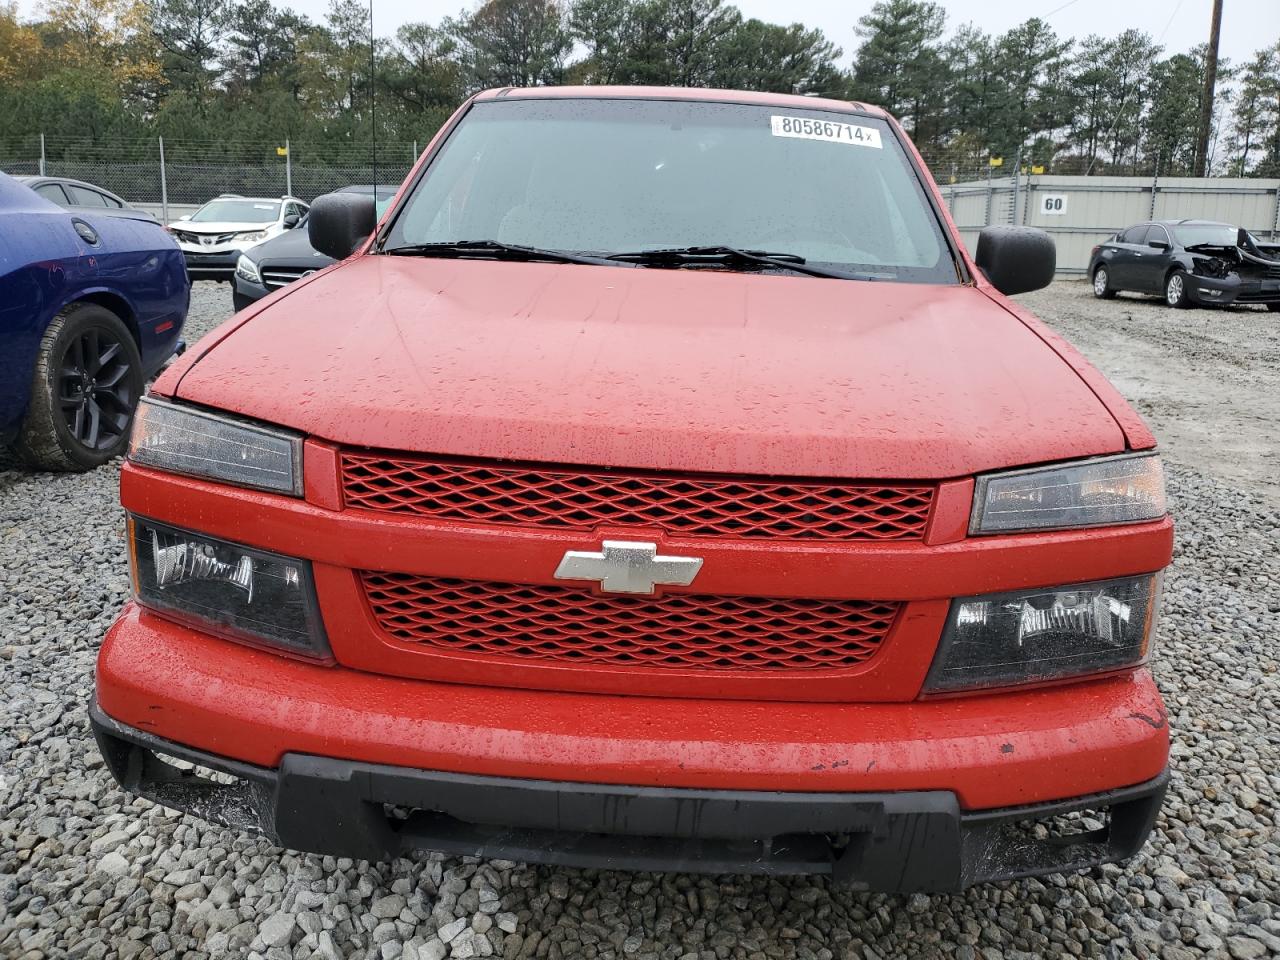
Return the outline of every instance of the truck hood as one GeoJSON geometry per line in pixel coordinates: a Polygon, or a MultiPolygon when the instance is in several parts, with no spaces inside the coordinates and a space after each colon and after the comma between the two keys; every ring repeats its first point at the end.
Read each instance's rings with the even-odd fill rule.
{"type": "Polygon", "coordinates": [[[856,478],[947,478],[998,468],[1123,451],[1126,440],[1117,422],[1077,373],[1039,335],[980,290],[968,286],[842,281],[784,275],[364,256],[289,287],[288,293],[209,337],[176,374],[156,386],[183,399],[282,425],[344,445],[463,456],[672,470],[856,478]]]}

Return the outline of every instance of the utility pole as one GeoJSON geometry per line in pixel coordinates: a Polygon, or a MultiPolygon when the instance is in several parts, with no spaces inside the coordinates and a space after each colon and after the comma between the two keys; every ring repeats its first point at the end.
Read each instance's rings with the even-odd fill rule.
{"type": "Polygon", "coordinates": [[[1202,95],[1194,174],[1200,177],[1206,176],[1208,171],[1208,150],[1211,130],[1218,61],[1218,55],[1223,4],[1223,0],[1214,0],[1210,36],[1206,58],[1205,83],[1202,95]]]}

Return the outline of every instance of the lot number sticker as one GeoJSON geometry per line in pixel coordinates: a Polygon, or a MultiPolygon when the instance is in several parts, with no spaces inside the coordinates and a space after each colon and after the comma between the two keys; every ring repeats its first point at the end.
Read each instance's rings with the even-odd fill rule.
{"type": "Polygon", "coordinates": [[[1067,212],[1067,196],[1059,194],[1042,194],[1040,200],[1040,210],[1043,215],[1065,215],[1067,212]]]}
{"type": "Polygon", "coordinates": [[[880,131],[875,128],[844,123],[806,118],[774,115],[770,118],[772,135],[778,137],[787,137],[858,145],[882,149],[880,131]]]}

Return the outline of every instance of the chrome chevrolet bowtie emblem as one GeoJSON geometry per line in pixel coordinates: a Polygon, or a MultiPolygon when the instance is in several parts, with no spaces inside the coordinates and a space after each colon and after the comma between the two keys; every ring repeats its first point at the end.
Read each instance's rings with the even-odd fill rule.
{"type": "Polygon", "coordinates": [[[616,593],[652,594],[656,585],[690,585],[704,563],[700,557],[657,556],[657,544],[649,542],[603,541],[601,552],[567,551],[553,575],[558,579],[599,581],[602,591],[616,593]]]}

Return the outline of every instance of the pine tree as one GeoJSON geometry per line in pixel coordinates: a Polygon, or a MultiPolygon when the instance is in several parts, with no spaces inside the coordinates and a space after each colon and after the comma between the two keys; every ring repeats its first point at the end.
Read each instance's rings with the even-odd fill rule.
{"type": "Polygon", "coordinates": [[[870,12],[859,20],[856,32],[863,41],[857,50],[852,79],[852,94],[855,98],[882,106],[898,117],[915,138],[926,124],[925,117],[939,109],[944,102],[949,78],[938,46],[945,28],[946,14],[940,5],[929,0],[878,0],[870,12]]]}

